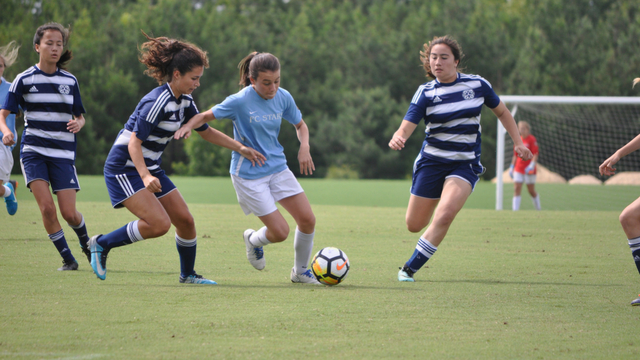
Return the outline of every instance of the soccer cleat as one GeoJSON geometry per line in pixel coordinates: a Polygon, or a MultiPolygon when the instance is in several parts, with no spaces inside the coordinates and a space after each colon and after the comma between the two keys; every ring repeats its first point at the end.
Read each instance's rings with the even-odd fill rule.
{"type": "Polygon", "coordinates": [[[255,232],[253,229],[248,229],[244,232],[243,236],[246,247],[247,258],[253,267],[258,270],[264,270],[266,263],[264,256],[263,246],[257,247],[250,243],[249,239],[251,235],[255,232]]]}
{"type": "Polygon", "coordinates": [[[640,306],[640,294],[639,294],[637,299],[633,300],[631,303],[632,306],[640,306]]]}
{"type": "Polygon", "coordinates": [[[290,277],[292,282],[295,283],[302,283],[318,285],[322,285],[315,277],[312,273],[310,269],[301,274],[297,274],[295,271],[295,268],[292,268],[290,277]]]}
{"type": "Polygon", "coordinates": [[[404,265],[405,266],[401,267],[399,272],[398,273],[398,281],[403,282],[415,282],[413,276],[415,272],[413,272],[408,266],[404,265]]]}
{"type": "Polygon", "coordinates": [[[97,277],[101,280],[105,280],[106,276],[106,253],[103,248],[97,242],[98,238],[102,235],[95,235],[89,240],[88,244],[91,254],[91,265],[93,270],[97,277]]]}
{"type": "Polygon", "coordinates": [[[203,276],[196,273],[193,274],[185,278],[181,276],[180,275],[179,283],[195,284],[214,285],[218,285],[215,281],[204,278],[203,276]]]}
{"type": "Polygon", "coordinates": [[[83,246],[83,245],[84,244],[80,243],[81,250],[83,254],[87,257],[88,262],[91,263],[91,252],[89,249],[88,244],[83,246]]]}
{"type": "Polygon", "coordinates": [[[4,198],[9,215],[13,215],[17,212],[18,206],[18,204],[15,195],[15,188],[12,181],[9,182],[4,185],[11,189],[11,195],[8,195],[10,196],[4,198]]]}
{"type": "Polygon", "coordinates": [[[74,260],[69,261],[63,260],[63,266],[57,269],[59,271],[64,271],[77,270],[78,268],[78,263],[74,260]]]}

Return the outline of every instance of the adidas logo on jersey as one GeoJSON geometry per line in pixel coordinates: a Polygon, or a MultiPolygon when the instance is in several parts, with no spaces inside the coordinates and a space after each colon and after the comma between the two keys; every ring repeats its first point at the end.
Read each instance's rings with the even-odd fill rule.
{"type": "Polygon", "coordinates": [[[634,261],[639,262],[640,262],[640,256],[636,255],[634,258],[634,261]]]}
{"type": "Polygon", "coordinates": [[[36,86],[32,86],[29,90],[30,93],[38,92],[38,88],[37,90],[36,86]]]}
{"type": "Polygon", "coordinates": [[[176,120],[176,119],[175,112],[174,115],[173,113],[169,119],[170,120],[176,120]]]}
{"type": "Polygon", "coordinates": [[[433,99],[433,103],[437,103],[442,102],[442,99],[437,96],[433,99]]]}
{"type": "Polygon", "coordinates": [[[73,180],[75,179],[71,179],[70,183],[72,184],[76,184],[77,183],[73,180]]]}

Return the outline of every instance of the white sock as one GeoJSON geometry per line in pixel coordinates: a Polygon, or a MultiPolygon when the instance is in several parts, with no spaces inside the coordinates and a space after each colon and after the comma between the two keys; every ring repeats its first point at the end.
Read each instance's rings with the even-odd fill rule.
{"type": "Polygon", "coordinates": [[[518,211],[520,206],[521,200],[521,196],[514,196],[512,200],[512,210],[514,211],[518,211]]]}
{"type": "Polygon", "coordinates": [[[5,185],[1,185],[3,186],[5,191],[3,195],[1,196],[4,198],[9,197],[11,194],[12,193],[10,188],[5,185]]]}
{"type": "Polygon", "coordinates": [[[296,274],[301,274],[307,271],[307,269],[312,253],[313,246],[313,242],[315,231],[310,234],[301,233],[297,227],[296,228],[294,242],[294,260],[295,270],[296,274]]]}
{"type": "Polygon", "coordinates": [[[272,243],[267,239],[266,234],[267,228],[268,227],[264,226],[263,227],[256,231],[250,236],[249,241],[250,243],[256,247],[261,247],[272,243]]]}
{"type": "Polygon", "coordinates": [[[532,198],[533,203],[536,210],[541,210],[540,199],[540,197],[538,193],[537,196],[534,198],[532,198]]]}

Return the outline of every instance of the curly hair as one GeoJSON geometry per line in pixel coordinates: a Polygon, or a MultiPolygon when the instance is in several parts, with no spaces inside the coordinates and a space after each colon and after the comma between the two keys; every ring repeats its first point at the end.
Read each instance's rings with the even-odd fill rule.
{"type": "Polygon", "coordinates": [[[454,59],[458,61],[459,71],[461,71],[460,62],[464,55],[461,47],[455,39],[448,35],[440,37],[434,37],[430,42],[423,45],[424,51],[420,51],[420,59],[426,72],[427,77],[436,78],[431,71],[429,60],[431,49],[436,45],[441,44],[445,44],[451,49],[454,59]]]}
{"type": "Polygon", "coordinates": [[[180,74],[184,74],[192,70],[193,68],[201,66],[205,68],[209,68],[209,63],[207,53],[195,45],[188,42],[164,37],[160,37],[152,38],[143,31],[142,32],[149,41],[142,44],[139,48],[139,61],[147,67],[144,73],[149,76],[157,80],[160,85],[171,81],[174,71],[178,70],[180,74]]]}

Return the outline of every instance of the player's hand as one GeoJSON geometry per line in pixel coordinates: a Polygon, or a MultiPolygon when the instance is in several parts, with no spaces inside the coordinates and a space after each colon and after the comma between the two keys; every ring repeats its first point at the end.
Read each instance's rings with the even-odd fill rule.
{"type": "Polygon", "coordinates": [[[604,161],[599,167],[599,171],[601,175],[606,176],[614,175],[617,168],[613,167],[620,159],[617,154],[613,154],[613,155],[604,161]]]}
{"type": "Polygon", "coordinates": [[[178,140],[182,138],[187,139],[190,137],[192,128],[191,127],[188,122],[174,133],[174,139],[178,140]]]}
{"type": "Polygon", "coordinates": [[[510,165],[509,171],[508,173],[511,179],[513,179],[514,165],[512,165],[514,164],[510,165]]]}
{"type": "Polygon", "coordinates": [[[86,122],[83,116],[78,116],[80,117],[75,117],[68,122],[67,125],[67,130],[72,133],[75,134],[79,132],[82,129],[86,122]]]}
{"type": "Polygon", "coordinates": [[[525,161],[531,160],[533,158],[533,154],[532,153],[527,147],[523,145],[518,145],[520,146],[515,146],[514,149],[518,157],[525,161]]]}
{"type": "Polygon", "coordinates": [[[308,144],[307,146],[301,145],[298,155],[298,159],[300,167],[300,173],[306,175],[312,175],[313,171],[315,171],[315,167],[312,158],[310,154],[310,150],[308,144]]]}
{"type": "Polygon", "coordinates": [[[534,161],[531,161],[527,167],[525,169],[525,173],[530,175],[533,174],[533,173],[535,169],[535,165],[536,165],[534,161]]]}
{"type": "Polygon", "coordinates": [[[142,178],[144,184],[146,189],[153,193],[155,193],[160,192],[162,187],[160,182],[159,179],[149,174],[149,175],[146,176],[142,178]]]}
{"type": "Polygon", "coordinates": [[[3,135],[2,140],[3,144],[6,146],[11,146],[15,144],[14,135],[10,130],[8,133],[3,135]]]}
{"type": "Polygon", "coordinates": [[[262,154],[256,150],[252,148],[244,146],[242,146],[238,152],[252,163],[252,167],[256,165],[256,163],[260,166],[261,166],[265,163],[266,159],[266,157],[262,154]]]}
{"type": "Polygon", "coordinates": [[[405,147],[406,139],[399,135],[395,134],[392,138],[389,143],[389,147],[394,150],[401,150],[405,147]]]}

